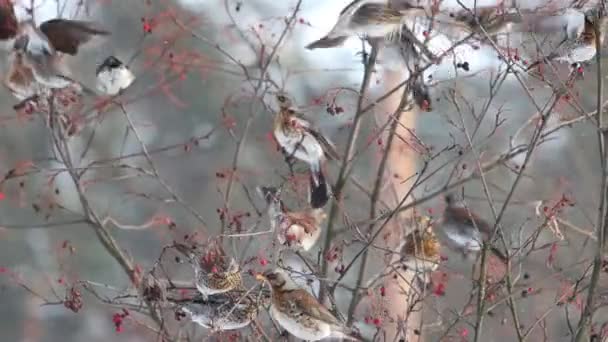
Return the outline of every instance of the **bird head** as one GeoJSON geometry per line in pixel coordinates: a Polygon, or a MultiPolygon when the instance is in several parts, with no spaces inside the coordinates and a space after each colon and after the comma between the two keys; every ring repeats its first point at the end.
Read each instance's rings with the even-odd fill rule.
{"type": "Polygon", "coordinates": [[[113,56],[109,56],[104,60],[102,64],[100,64],[96,71],[96,75],[103,71],[107,69],[114,69],[123,66],[123,64],[120,60],[113,56]]]}
{"type": "Polygon", "coordinates": [[[276,99],[280,109],[285,109],[293,107],[295,103],[293,99],[292,99],[290,95],[283,91],[279,91],[276,95],[276,99]]]}
{"type": "Polygon", "coordinates": [[[256,279],[260,281],[264,281],[269,283],[273,291],[282,291],[286,290],[297,289],[297,286],[284,270],[278,268],[274,270],[268,270],[261,274],[256,274],[256,279]]]}

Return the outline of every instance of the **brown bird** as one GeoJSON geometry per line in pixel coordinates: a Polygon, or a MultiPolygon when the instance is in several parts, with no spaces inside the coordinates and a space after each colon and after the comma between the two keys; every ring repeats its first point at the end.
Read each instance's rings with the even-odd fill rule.
{"type": "Polygon", "coordinates": [[[176,249],[183,254],[187,256],[194,270],[194,282],[197,289],[201,295],[205,298],[212,295],[225,293],[242,287],[242,280],[241,271],[237,262],[231,257],[227,263],[227,257],[219,247],[211,248],[203,255],[195,252],[193,248],[182,244],[175,244],[176,249]]]}
{"type": "Polygon", "coordinates": [[[389,5],[386,0],[354,0],[340,12],[337,22],[327,35],[320,39],[306,46],[307,49],[326,48],[336,47],[344,43],[349,37],[354,36],[369,38],[375,38],[390,37],[401,30],[404,19],[420,16],[426,16],[425,8],[408,5],[403,8],[397,9],[389,5]]]}
{"type": "Polygon", "coordinates": [[[431,272],[437,269],[440,261],[440,244],[434,232],[429,218],[425,216],[418,218],[418,223],[414,230],[407,235],[402,243],[399,247],[401,263],[409,269],[419,273],[431,272]]]}
{"type": "Polygon", "coordinates": [[[274,136],[277,142],[282,149],[288,160],[295,158],[308,164],[314,181],[314,185],[311,191],[313,207],[319,207],[325,204],[329,198],[330,190],[322,169],[322,164],[325,159],[340,159],[333,143],[312,127],[311,123],[305,119],[302,113],[300,113],[294,103],[286,93],[280,92],[276,96],[279,107],[279,111],[276,114],[273,125],[273,130],[274,136]]]}
{"type": "Polygon", "coordinates": [[[268,213],[270,220],[271,229],[277,234],[277,238],[280,244],[285,245],[296,250],[300,249],[307,251],[311,249],[317,241],[321,234],[321,224],[326,217],[325,211],[321,208],[310,208],[299,211],[291,211],[287,209],[280,198],[280,193],[279,189],[271,187],[259,187],[259,191],[261,195],[268,203],[268,213]]]}
{"type": "Polygon", "coordinates": [[[353,336],[352,330],[346,327],[326,308],[310,293],[296,285],[286,272],[280,269],[277,269],[273,271],[269,270],[255,277],[260,280],[270,283],[272,295],[270,309],[270,314],[276,322],[290,333],[300,339],[310,341],[316,341],[331,337],[336,338],[342,338],[352,340],[360,340],[353,336]]]}
{"type": "MultiPolygon", "coordinates": [[[[488,223],[466,208],[458,205],[455,201],[452,195],[447,194],[445,198],[447,206],[444,212],[443,216],[435,230],[438,236],[444,240],[447,246],[462,253],[465,258],[471,255],[477,255],[482,248],[484,241],[492,237],[491,227],[488,223]]],[[[498,257],[501,261],[506,262],[507,258],[500,250],[491,245],[490,251],[498,257]]]]}

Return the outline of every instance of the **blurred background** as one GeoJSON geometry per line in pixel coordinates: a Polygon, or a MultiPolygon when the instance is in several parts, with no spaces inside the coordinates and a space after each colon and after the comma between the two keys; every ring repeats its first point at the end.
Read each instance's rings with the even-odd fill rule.
{"type": "MultiPolygon", "coordinates": [[[[264,204],[255,191],[256,186],[281,184],[291,176],[270,135],[274,105],[271,94],[259,101],[252,90],[260,75],[260,66],[278,41],[297,2],[256,0],[57,1],[39,0],[33,12],[38,23],[58,16],[93,19],[112,31],[110,38],[95,40],[76,57],[68,59],[74,78],[94,88],[96,67],[110,54],[128,62],[139,79],[124,95],[125,105],[162,181],[154,176],[138,141],[118,108],[99,112],[68,141],[78,166],[90,169],[83,175],[87,197],[99,217],[108,219],[107,226],[119,244],[144,273],[157,262],[163,246],[196,233],[201,241],[221,233],[238,233],[268,230],[264,204]],[[234,153],[251,116],[251,124],[234,172],[234,153]],[[232,223],[219,219],[228,195],[230,216],[242,217],[232,223]],[[233,175],[232,192],[227,195],[228,179],[233,175]]],[[[117,333],[111,316],[120,310],[83,291],[84,307],[76,314],[60,304],[71,285],[82,279],[98,284],[97,290],[110,298],[126,293],[130,283],[124,272],[102,247],[90,225],[80,223],[82,208],[72,180],[57,160],[43,117],[17,116],[11,107],[17,102],[7,91],[0,92],[0,175],[12,171],[20,176],[2,182],[0,209],[0,337],[1,341],[148,341],[155,335],[133,320],[117,333]]],[[[595,243],[591,238],[600,194],[600,164],[596,131],[590,120],[580,120],[555,132],[536,149],[502,221],[515,248],[546,221],[535,213],[535,206],[551,208],[565,195],[575,203],[558,214],[576,229],[561,225],[562,240],[545,227],[540,232],[535,249],[513,271],[521,277],[517,292],[518,311],[525,330],[540,320],[530,339],[570,340],[566,311],[575,322],[580,313],[577,300],[558,306],[559,298],[588,267],[595,243]]],[[[432,112],[415,111],[415,134],[428,152],[420,155],[420,168],[426,160],[429,170],[439,170],[414,192],[416,197],[424,196],[473,173],[478,168],[462,128],[473,131],[482,112],[487,111],[473,140],[481,162],[489,161],[516,145],[529,143],[536,122],[530,121],[551,99],[552,89],[542,82],[522,75],[524,85],[511,73],[497,91],[488,85],[506,70],[493,48],[463,45],[451,56],[425,72],[431,90],[432,112]],[[453,67],[465,60],[472,66],[468,72],[453,67]]],[[[360,40],[352,37],[341,48],[309,51],[302,47],[325,34],[349,0],[303,0],[293,29],[283,39],[268,70],[270,79],[293,95],[311,119],[344,151],[363,71],[360,40]]],[[[455,317],[467,310],[465,303],[471,293],[470,266],[458,254],[442,248],[445,259],[434,278],[445,280],[445,295],[430,295],[425,302],[426,339],[471,340],[473,317],[467,317],[443,336],[455,317]]],[[[382,149],[373,140],[383,113],[377,112],[365,119],[351,183],[347,186],[343,208],[353,222],[367,219],[369,200],[352,183],[372,187],[382,149]]],[[[227,239],[226,251],[237,256],[245,270],[263,271],[264,260],[272,259],[272,242],[267,234],[252,238],[227,239]]],[[[500,208],[523,163],[523,154],[485,174],[494,199],[500,208]]],[[[507,306],[498,303],[484,329],[483,341],[515,341],[507,306]]],[[[579,107],[588,112],[595,110],[597,74],[593,63],[572,89],[579,107]]],[[[387,75],[406,72],[387,52],[374,75],[370,97],[376,97],[388,90],[383,81],[387,75]]],[[[475,179],[464,186],[466,202],[485,219],[493,218],[479,181],[475,179]]],[[[329,278],[338,277],[334,269],[350,260],[359,247],[347,230],[333,242],[345,247],[343,258],[331,264],[329,278]]],[[[547,129],[581,116],[566,100],[558,104],[547,129]]],[[[305,176],[291,187],[286,200],[292,207],[305,203],[305,176]]],[[[167,257],[164,261],[173,279],[191,280],[191,270],[167,257]]],[[[440,196],[415,209],[437,219],[444,208],[440,196]]],[[[435,50],[448,49],[451,40],[437,32],[432,43],[435,50]]],[[[374,332],[375,326],[361,322],[371,313],[362,308],[355,318],[359,327],[374,332]]],[[[173,322],[202,338],[209,333],[193,324],[173,322]]],[[[338,307],[345,314],[350,295],[337,291],[338,307]]],[[[16,0],[21,16],[31,1],[16,0]]],[[[373,265],[381,265],[383,252],[374,252],[373,265]]],[[[338,166],[329,164],[330,176],[334,181],[338,166]]],[[[345,277],[345,284],[354,282],[355,271],[345,277]]],[[[522,51],[521,58],[533,59],[533,52],[522,51]]],[[[317,259],[321,242],[309,254],[317,259]]],[[[608,290],[608,284],[602,278],[600,294],[608,290]]],[[[595,317],[598,329],[604,322],[604,317],[595,317]]]]}

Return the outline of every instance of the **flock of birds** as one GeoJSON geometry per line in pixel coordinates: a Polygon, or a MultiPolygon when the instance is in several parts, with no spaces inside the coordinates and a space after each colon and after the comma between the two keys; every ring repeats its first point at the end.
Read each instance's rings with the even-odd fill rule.
{"type": "MultiPolygon", "coordinates": [[[[244,287],[240,265],[233,259],[225,256],[204,262],[202,254],[190,246],[180,245],[176,248],[188,257],[194,271],[194,280],[199,296],[179,309],[194,322],[213,330],[232,330],[247,327],[257,316],[261,307],[268,306],[271,317],[284,329],[297,338],[314,341],[330,337],[357,339],[356,334],[344,324],[309,292],[296,284],[284,269],[278,268],[255,275],[256,279],[270,285],[271,295],[257,295],[244,287]]],[[[76,94],[94,92],[71,78],[63,60],[64,55],[77,55],[80,46],[97,36],[108,36],[109,32],[93,23],[79,20],[53,19],[36,26],[32,21],[18,21],[10,0],[0,0],[0,41],[14,41],[9,58],[9,67],[2,84],[21,102],[15,108],[29,104],[39,110],[54,96],[68,90],[76,94]]],[[[310,185],[308,207],[297,210],[288,210],[281,198],[281,188],[260,186],[259,193],[267,201],[270,224],[282,248],[305,252],[313,248],[321,234],[321,226],[326,216],[323,209],[331,197],[331,188],[323,171],[324,162],[340,158],[333,143],[310,123],[287,93],[279,92],[275,96],[278,107],[273,125],[274,136],[290,165],[296,161],[304,162],[310,170],[310,185]]],[[[417,17],[432,17],[440,24],[487,36],[493,36],[502,32],[540,32],[546,30],[536,12],[524,15],[520,12],[505,14],[504,9],[486,8],[475,13],[467,11],[455,14],[430,13],[423,7],[405,5],[401,8],[392,7],[382,0],[355,0],[341,12],[336,24],[326,36],[307,45],[308,49],[338,47],[350,37],[362,37],[390,44],[394,37],[401,37],[408,28],[404,23],[417,17]]],[[[484,244],[493,236],[492,225],[480,218],[450,194],[445,196],[446,208],[441,218],[435,222],[427,220],[407,235],[398,249],[400,260],[406,268],[421,275],[435,270],[439,263],[439,240],[466,256],[477,255],[484,244]]],[[[553,60],[566,62],[575,67],[594,58],[597,50],[594,26],[596,17],[579,11],[583,25],[569,24],[563,27],[565,38],[554,51],[531,66],[553,60]]],[[[96,70],[97,90],[108,95],[116,95],[133,83],[135,76],[124,63],[111,55],[96,70]]],[[[499,250],[493,247],[491,251],[504,261],[507,257],[499,250]]],[[[556,14],[541,14],[544,19],[556,14]]]]}

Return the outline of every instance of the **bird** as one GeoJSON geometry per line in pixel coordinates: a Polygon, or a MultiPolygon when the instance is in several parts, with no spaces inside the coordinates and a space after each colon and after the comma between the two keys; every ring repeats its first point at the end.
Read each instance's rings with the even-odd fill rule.
{"type": "Polygon", "coordinates": [[[440,261],[440,244],[435,234],[429,217],[423,216],[417,219],[418,223],[414,228],[405,238],[399,247],[401,264],[409,270],[412,270],[418,273],[422,273],[431,272],[437,269],[440,261]]]}
{"type": "Polygon", "coordinates": [[[411,92],[412,98],[415,104],[423,111],[428,112],[432,111],[432,105],[429,86],[425,83],[422,74],[414,80],[411,85],[411,92]]]}
{"type": "Polygon", "coordinates": [[[394,33],[400,31],[404,20],[408,18],[413,18],[417,16],[426,16],[426,10],[422,7],[406,5],[399,9],[390,6],[386,0],[354,0],[345,7],[340,13],[337,21],[333,28],[322,38],[311,43],[305,47],[310,50],[321,48],[329,48],[342,45],[350,36],[358,36],[368,38],[378,38],[394,36],[394,33]]]}
{"type": "Polygon", "coordinates": [[[96,35],[109,35],[108,31],[98,28],[96,24],[86,21],[62,19],[53,19],[43,22],[38,28],[31,19],[20,23],[13,46],[13,50],[21,52],[23,63],[31,68],[36,81],[49,88],[64,88],[75,82],[69,78],[69,71],[63,63],[61,54],[76,55],[80,46],[92,39],[96,35]]]}
{"type": "Polygon", "coordinates": [[[134,82],[136,77],[124,63],[114,56],[109,56],[104,61],[96,70],[97,84],[97,89],[101,92],[107,95],[115,95],[127,88],[134,82]]]}
{"type": "MultiPolygon", "coordinates": [[[[474,256],[476,257],[481,250],[484,242],[486,242],[492,237],[491,226],[486,222],[468,209],[456,203],[453,195],[447,193],[444,197],[446,203],[446,207],[442,217],[439,221],[434,229],[438,236],[444,240],[447,246],[461,253],[465,259],[474,256]]],[[[503,252],[494,246],[490,246],[490,251],[499,258],[502,262],[506,263],[507,259],[503,252]]]]}
{"type": "Polygon", "coordinates": [[[279,107],[274,119],[273,126],[273,134],[277,142],[285,155],[288,162],[294,158],[302,161],[308,164],[310,169],[313,180],[313,186],[311,190],[311,202],[318,203],[325,203],[329,197],[330,188],[327,182],[322,169],[322,164],[325,159],[329,159],[336,160],[340,158],[333,143],[312,127],[311,123],[304,118],[303,114],[299,112],[292,99],[285,92],[279,92],[276,97],[279,107]]]}
{"type": "Polygon", "coordinates": [[[226,263],[226,257],[221,249],[211,250],[201,256],[194,252],[192,248],[183,244],[176,243],[175,246],[178,251],[187,256],[194,270],[194,283],[199,293],[205,298],[207,298],[212,295],[225,293],[242,287],[242,279],[240,267],[233,257],[226,263]]]}
{"type": "MultiPolygon", "coordinates": [[[[565,33],[565,37],[550,54],[530,64],[526,70],[530,71],[542,63],[551,61],[564,62],[568,64],[571,68],[576,70],[582,66],[582,64],[588,62],[594,58],[598,48],[596,38],[595,25],[595,21],[592,13],[585,13],[579,12],[572,15],[578,14],[584,22],[579,25],[564,26],[565,33]]],[[[598,22],[600,35],[599,40],[600,45],[604,43],[606,27],[608,25],[608,17],[601,17],[598,22]]]]}
{"type": "Polygon", "coordinates": [[[298,211],[291,211],[286,208],[280,197],[280,189],[273,187],[259,187],[258,190],[262,197],[267,201],[269,218],[272,231],[276,232],[279,243],[295,250],[301,250],[308,251],[315,245],[321,234],[321,223],[326,218],[326,214],[322,208],[315,208],[313,207],[298,211]]]}
{"type": "Polygon", "coordinates": [[[278,268],[273,270],[268,270],[261,274],[257,274],[256,278],[261,281],[267,282],[271,288],[271,294],[270,315],[280,326],[299,339],[310,341],[318,341],[327,338],[341,338],[355,341],[359,340],[350,328],[345,327],[338,319],[311,294],[296,284],[284,270],[278,268]]]}
{"type": "Polygon", "coordinates": [[[244,291],[231,291],[225,293],[212,295],[206,298],[202,296],[198,296],[192,299],[187,303],[178,305],[176,312],[184,314],[193,322],[207,329],[218,331],[236,330],[246,327],[257,317],[260,306],[264,303],[264,298],[258,298],[253,294],[248,293],[244,291]]]}

